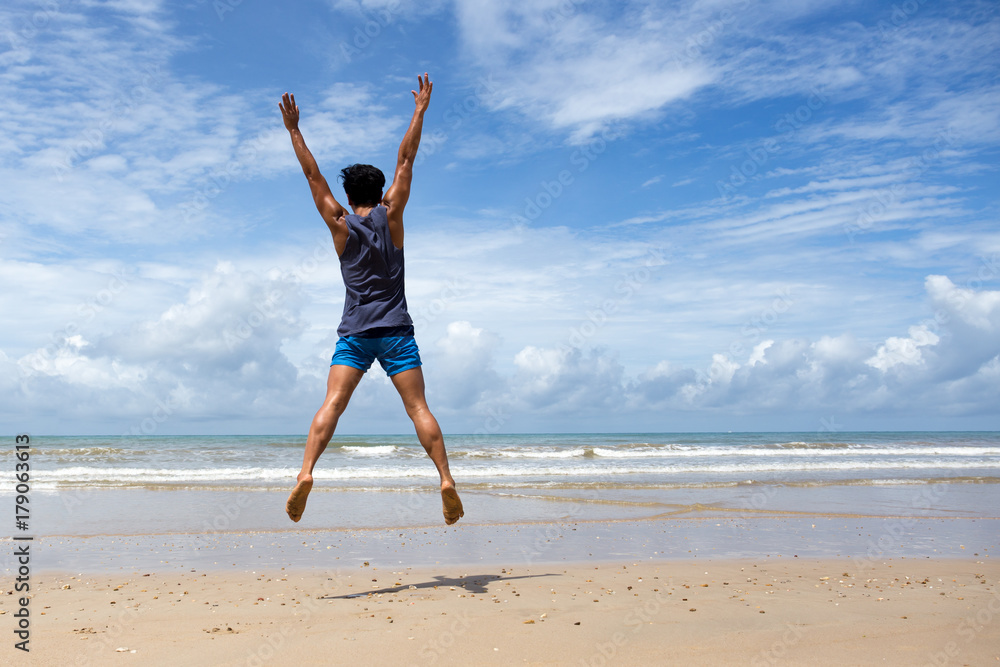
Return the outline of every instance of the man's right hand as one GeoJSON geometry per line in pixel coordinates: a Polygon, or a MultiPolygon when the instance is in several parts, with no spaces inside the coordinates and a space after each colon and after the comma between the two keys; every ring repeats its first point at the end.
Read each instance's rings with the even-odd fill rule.
{"type": "Polygon", "coordinates": [[[299,113],[299,109],[295,103],[294,96],[286,92],[283,96],[283,103],[279,103],[279,108],[281,111],[284,125],[289,132],[298,129],[299,113]]]}
{"type": "Polygon", "coordinates": [[[414,95],[417,111],[423,112],[428,108],[432,89],[434,84],[429,81],[429,77],[426,72],[422,79],[418,74],[419,92],[410,90],[414,95]]]}

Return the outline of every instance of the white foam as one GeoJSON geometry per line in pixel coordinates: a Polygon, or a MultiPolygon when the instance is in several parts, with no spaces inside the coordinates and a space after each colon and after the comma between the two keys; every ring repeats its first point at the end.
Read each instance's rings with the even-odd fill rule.
{"type": "MultiPolygon", "coordinates": [[[[793,476],[797,473],[828,472],[846,472],[862,470],[948,470],[981,469],[1000,470],[1000,461],[946,461],[909,458],[904,459],[861,461],[844,460],[738,461],[690,461],[672,463],[644,460],[618,465],[582,459],[560,465],[493,465],[485,461],[452,466],[455,476],[465,479],[542,477],[548,479],[587,478],[592,480],[607,475],[710,475],[756,473],[763,472],[793,476]]],[[[94,467],[79,466],[53,470],[39,470],[35,479],[46,486],[56,484],[118,486],[143,486],[153,484],[196,484],[212,482],[234,482],[246,485],[290,482],[298,470],[294,468],[244,467],[201,469],[182,468],[174,469],[94,467]]],[[[424,465],[381,465],[373,463],[317,469],[313,474],[317,480],[345,480],[437,477],[434,467],[428,463],[424,465]]]]}
{"type": "Polygon", "coordinates": [[[466,452],[467,456],[479,458],[491,458],[496,457],[522,459],[564,459],[586,456],[586,448],[562,449],[524,448],[526,449],[496,449],[473,451],[466,452]]]}
{"type": "Polygon", "coordinates": [[[947,457],[983,457],[1000,455],[1000,448],[960,447],[922,447],[868,448],[860,446],[853,446],[849,448],[823,448],[809,449],[805,448],[785,449],[748,447],[744,448],[716,447],[706,447],[686,449],[646,448],[626,449],[595,447],[594,454],[606,458],[648,458],[661,457],[666,459],[675,458],[744,458],[804,458],[867,457],[872,456],[895,457],[926,457],[930,456],[947,457]]]}
{"type": "Polygon", "coordinates": [[[665,449],[659,448],[616,449],[599,447],[594,447],[592,452],[596,455],[605,458],[668,458],[674,456],[682,457],[696,455],[697,453],[684,450],[665,449]]]}
{"type": "Polygon", "coordinates": [[[381,456],[390,455],[396,453],[400,448],[393,445],[382,445],[378,446],[343,446],[338,449],[344,452],[348,452],[353,455],[358,456],[381,456]]]}

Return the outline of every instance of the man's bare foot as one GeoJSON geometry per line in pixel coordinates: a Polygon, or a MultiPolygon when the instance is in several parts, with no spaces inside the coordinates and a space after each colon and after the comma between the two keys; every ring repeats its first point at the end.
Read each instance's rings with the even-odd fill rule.
{"type": "Polygon", "coordinates": [[[313,482],[311,475],[300,476],[301,479],[297,479],[297,484],[286,501],[286,512],[293,522],[298,522],[302,517],[313,482]]]}
{"type": "Polygon", "coordinates": [[[446,524],[451,525],[457,522],[464,514],[463,505],[457,492],[453,486],[442,487],[441,492],[443,504],[443,512],[446,524]]]}

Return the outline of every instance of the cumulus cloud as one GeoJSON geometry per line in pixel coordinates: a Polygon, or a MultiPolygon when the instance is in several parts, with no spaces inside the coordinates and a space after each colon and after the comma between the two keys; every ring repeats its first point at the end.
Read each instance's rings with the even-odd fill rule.
{"type": "Polygon", "coordinates": [[[514,359],[517,370],[508,387],[507,398],[515,408],[557,412],[561,411],[570,412],[614,408],[621,399],[620,389],[623,379],[623,369],[615,353],[604,350],[584,351],[576,347],[564,346],[557,349],[547,349],[528,346],[519,352],[514,359]]]}
{"type": "Polygon", "coordinates": [[[879,346],[874,356],[866,361],[867,364],[881,371],[885,372],[899,365],[919,366],[925,362],[921,351],[922,347],[936,345],[940,339],[937,335],[928,329],[926,325],[910,327],[908,338],[892,337],[888,338],[884,344],[879,346]]]}
{"type": "MultiPolygon", "coordinates": [[[[175,421],[191,423],[201,420],[251,420],[301,413],[300,401],[307,395],[313,404],[322,393],[322,380],[300,372],[281,351],[284,341],[300,336],[306,326],[300,316],[301,300],[300,285],[286,276],[237,271],[229,264],[221,263],[189,292],[184,302],[174,304],[154,319],[136,322],[126,330],[88,340],[82,335],[65,336],[57,345],[35,351],[20,358],[3,360],[7,389],[13,398],[6,406],[7,420],[19,413],[51,414],[52,410],[79,423],[118,423],[124,431],[156,410],[162,415],[166,410],[175,421]]],[[[50,423],[47,428],[58,428],[58,423],[50,423]]]]}
{"type": "MultiPolygon", "coordinates": [[[[929,276],[926,284],[929,304],[936,308],[935,316],[910,327],[906,336],[891,336],[879,343],[864,343],[848,333],[821,337],[813,342],[803,339],[766,339],[756,344],[742,361],[717,352],[705,368],[691,368],[664,360],[629,378],[611,349],[525,346],[513,356],[513,371],[505,375],[491,373],[495,387],[477,394],[485,400],[463,403],[482,416],[490,409],[532,420],[545,415],[601,413],[612,423],[620,425],[633,418],[650,425],[676,414],[727,412],[729,416],[815,412],[841,414],[894,414],[915,409],[934,415],[987,415],[995,411],[995,401],[1000,385],[1000,292],[959,287],[943,276],[929,276]]],[[[492,368],[494,360],[486,353],[477,361],[492,368]]],[[[454,331],[471,332],[463,322],[454,331]]]]}
{"type": "MultiPolygon", "coordinates": [[[[654,359],[646,369],[628,374],[613,347],[523,345],[507,359],[499,334],[466,321],[452,321],[434,343],[423,342],[431,408],[446,417],[451,430],[475,431],[489,420],[495,430],[537,427],[572,416],[581,425],[624,429],[673,425],[677,415],[723,414],[734,420],[750,415],[819,412],[826,414],[890,414],[914,410],[943,416],[992,414],[1000,383],[1000,292],[957,285],[945,276],[928,276],[925,287],[934,315],[909,327],[906,334],[866,343],[845,332],[816,339],[770,337],[748,347],[742,358],[716,352],[703,368],[654,359]]],[[[85,423],[97,415],[127,431],[145,423],[159,429],[155,414],[189,426],[205,420],[251,424],[256,420],[279,419],[305,426],[322,397],[325,367],[293,364],[281,350],[308,328],[301,315],[302,285],[285,275],[245,272],[221,262],[179,301],[150,319],[138,321],[126,330],[105,335],[68,334],[55,346],[13,359],[0,355],[6,393],[5,422],[22,412],[85,423]]],[[[397,401],[389,380],[375,370],[359,387],[344,425],[361,427],[375,417],[405,432],[408,426],[401,410],[388,410],[397,401]]]]}
{"type": "Polygon", "coordinates": [[[1000,323],[1000,291],[977,291],[969,287],[957,287],[947,276],[931,275],[926,280],[926,289],[933,304],[956,318],[964,325],[986,332],[996,332],[1000,323]]]}
{"type": "Polygon", "coordinates": [[[464,409],[483,401],[491,401],[498,384],[498,378],[494,367],[494,354],[500,340],[499,336],[484,329],[474,327],[467,321],[451,322],[447,327],[445,336],[436,341],[436,362],[428,371],[429,381],[441,380],[437,385],[436,393],[445,406],[454,409],[464,409]]]}
{"type": "Polygon", "coordinates": [[[939,330],[944,341],[934,349],[935,358],[932,369],[935,378],[940,381],[954,381],[971,376],[993,361],[1000,352],[1000,291],[976,289],[969,285],[962,287],[956,285],[946,276],[931,275],[925,280],[925,287],[935,314],[926,324],[939,330]]]}
{"type": "MultiPolygon", "coordinates": [[[[846,411],[912,407],[915,403],[932,412],[938,412],[960,388],[955,383],[979,386],[995,379],[1000,347],[1000,292],[956,287],[946,276],[929,276],[926,282],[928,301],[935,309],[935,316],[908,328],[908,336],[892,336],[877,345],[864,345],[848,333],[835,337],[825,336],[812,343],[802,340],[764,341],[753,349],[746,364],[740,365],[717,353],[708,374],[697,374],[693,379],[678,369],[659,368],[639,378],[631,391],[645,406],[686,407],[709,404],[724,405],[741,412],[757,409],[835,409],[846,411]],[[675,378],[672,384],[664,383],[665,378],[675,378]]],[[[963,409],[974,415],[995,409],[988,394],[978,392],[962,400],[963,409]]]]}

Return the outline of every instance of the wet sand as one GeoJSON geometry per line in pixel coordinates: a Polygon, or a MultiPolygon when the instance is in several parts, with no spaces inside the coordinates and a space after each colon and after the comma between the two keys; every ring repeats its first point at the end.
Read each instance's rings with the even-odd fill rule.
{"type": "MultiPolygon", "coordinates": [[[[643,561],[672,560],[738,560],[779,558],[846,559],[854,570],[890,558],[940,557],[965,559],[986,556],[1000,548],[1000,518],[841,517],[796,515],[782,518],[735,518],[710,517],[635,520],[522,522],[483,525],[464,518],[456,526],[433,525],[331,530],[219,531],[84,536],[74,535],[38,538],[33,549],[33,571],[104,573],[225,569],[234,570],[337,568],[368,561],[377,566],[499,565],[508,566],[547,563],[603,562],[618,558],[643,561]]],[[[13,549],[0,550],[0,572],[14,573],[13,549]]]]}
{"type": "MultiPolygon", "coordinates": [[[[991,557],[1000,536],[997,519],[794,517],[782,519],[691,519],[558,522],[301,531],[44,537],[33,542],[30,664],[255,665],[352,664],[396,665],[509,664],[549,665],[746,664],[806,664],[983,665],[1000,660],[1000,568],[991,557]]],[[[0,625],[8,634],[16,628],[12,548],[4,548],[0,625]]],[[[3,659],[24,659],[9,634],[3,659]]]]}

